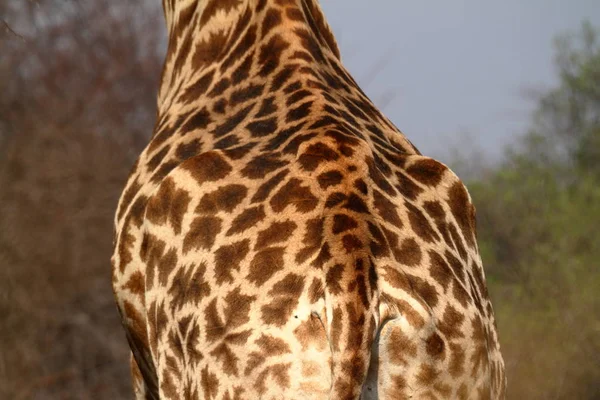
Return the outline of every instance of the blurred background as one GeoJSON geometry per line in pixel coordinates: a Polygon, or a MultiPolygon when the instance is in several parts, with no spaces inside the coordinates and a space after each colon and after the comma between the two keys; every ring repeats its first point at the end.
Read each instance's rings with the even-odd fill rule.
{"type": "MultiPolygon", "coordinates": [[[[496,4],[465,0],[432,4],[393,1],[325,0],[321,1],[340,44],[345,63],[369,95],[422,152],[448,163],[466,182],[477,208],[479,240],[508,372],[510,399],[600,399],[600,68],[600,4],[595,0],[511,0],[496,4]]],[[[120,326],[110,287],[110,262],[113,214],[127,174],[151,134],[154,121],[156,91],[167,39],[159,0],[146,0],[6,0],[0,1],[0,399],[131,399],[126,341],[120,326]]]]}

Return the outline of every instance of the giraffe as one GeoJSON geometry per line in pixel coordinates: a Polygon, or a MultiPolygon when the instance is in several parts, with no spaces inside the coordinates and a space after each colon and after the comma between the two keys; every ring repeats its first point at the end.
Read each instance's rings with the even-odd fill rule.
{"type": "Polygon", "coordinates": [[[131,372],[137,399],[503,399],[506,382],[495,321],[477,245],[474,208],[464,184],[447,166],[422,154],[370,101],[341,63],[338,46],[316,0],[162,0],[170,40],[158,95],[158,113],[153,135],[132,169],[116,211],[111,283],[131,351],[131,372]]]}

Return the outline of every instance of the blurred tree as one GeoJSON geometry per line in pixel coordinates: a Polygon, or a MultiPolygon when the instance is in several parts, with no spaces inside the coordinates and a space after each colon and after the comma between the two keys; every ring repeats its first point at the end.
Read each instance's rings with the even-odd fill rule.
{"type": "Polygon", "coordinates": [[[468,183],[477,208],[480,246],[497,315],[503,349],[508,368],[509,398],[546,399],[600,399],[600,365],[597,360],[600,348],[600,248],[597,244],[600,205],[600,33],[588,23],[584,23],[580,33],[561,36],[557,41],[558,86],[542,94],[529,131],[518,145],[508,150],[504,163],[481,178],[468,183]]]}
{"type": "Polygon", "coordinates": [[[156,92],[165,40],[160,2],[91,0],[65,2],[60,0],[10,0],[0,2],[0,19],[15,32],[0,28],[0,243],[0,398],[5,399],[110,399],[130,397],[126,342],[119,321],[110,286],[110,261],[113,217],[117,200],[129,170],[151,133],[155,117],[156,92]]]}
{"type": "MultiPolygon", "coordinates": [[[[585,22],[579,34],[565,34],[557,38],[556,43],[557,52],[556,59],[560,81],[560,85],[542,96],[532,132],[529,137],[546,137],[555,141],[555,146],[560,146],[564,152],[560,152],[582,172],[598,174],[600,170],[600,34],[589,22],[585,22]]],[[[535,144],[531,148],[540,147],[535,144]]]]}

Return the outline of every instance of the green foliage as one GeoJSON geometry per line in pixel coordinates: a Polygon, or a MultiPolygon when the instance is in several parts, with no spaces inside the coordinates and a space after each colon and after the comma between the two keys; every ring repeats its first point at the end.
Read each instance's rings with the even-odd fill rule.
{"type": "Polygon", "coordinates": [[[546,399],[596,399],[600,397],[600,268],[600,246],[598,242],[598,225],[600,221],[600,33],[586,22],[580,34],[563,36],[557,40],[557,64],[561,83],[541,97],[530,130],[517,147],[507,151],[504,163],[486,176],[468,184],[472,196],[477,207],[480,247],[495,308],[509,379],[509,398],[546,399]]]}

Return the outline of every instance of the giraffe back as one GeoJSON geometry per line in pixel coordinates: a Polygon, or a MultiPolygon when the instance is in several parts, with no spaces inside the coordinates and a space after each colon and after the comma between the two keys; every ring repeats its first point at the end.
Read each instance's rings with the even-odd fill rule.
{"type": "Polygon", "coordinates": [[[171,38],[159,96],[159,112],[154,135],[133,169],[117,209],[115,249],[113,256],[113,286],[132,353],[132,371],[137,398],[196,399],[303,399],[502,398],[506,378],[476,240],[475,211],[465,186],[445,165],[421,155],[403,134],[372,104],[340,62],[338,49],[318,5],[310,0],[176,1],[164,2],[171,38]]]}

